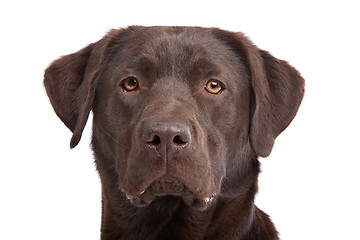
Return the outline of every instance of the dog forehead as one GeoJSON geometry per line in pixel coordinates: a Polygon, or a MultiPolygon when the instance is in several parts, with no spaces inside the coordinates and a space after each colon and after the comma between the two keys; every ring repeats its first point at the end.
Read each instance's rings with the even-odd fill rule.
{"type": "Polygon", "coordinates": [[[129,28],[119,39],[117,44],[119,48],[116,52],[122,64],[122,69],[131,69],[148,74],[153,73],[158,77],[173,75],[178,75],[184,77],[183,75],[194,74],[194,70],[205,75],[217,74],[222,65],[226,65],[224,59],[229,58],[229,49],[211,33],[211,29],[191,27],[150,27],[148,28],[140,27],[138,28],[129,28]]]}
{"type": "Polygon", "coordinates": [[[184,54],[184,51],[189,54],[193,53],[195,51],[200,53],[204,53],[206,48],[212,45],[216,46],[215,39],[212,35],[209,29],[192,27],[149,27],[147,28],[140,28],[133,31],[131,27],[123,34],[123,38],[126,43],[126,48],[134,53],[142,52],[152,56],[160,57],[164,54],[184,54]]]}

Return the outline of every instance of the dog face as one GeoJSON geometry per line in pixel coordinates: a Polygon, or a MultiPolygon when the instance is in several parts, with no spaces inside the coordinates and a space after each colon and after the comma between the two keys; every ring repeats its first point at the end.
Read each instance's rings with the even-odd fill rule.
{"type": "Polygon", "coordinates": [[[78,143],[89,112],[93,110],[93,147],[103,186],[103,191],[126,195],[135,206],[146,206],[157,198],[170,195],[181,198],[187,205],[197,209],[205,209],[219,196],[227,197],[239,195],[258,175],[257,156],[266,156],[270,153],[276,136],[285,129],[295,115],[303,95],[303,80],[295,69],[257,48],[241,34],[214,29],[171,27],[131,27],[127,29],[113,30],[101,40],[75,53],[58,59],[45,72],[45,86],[56,113],[73,132],[71,148],[78,143]],[[111,190],[107,185],[111,182],[111,190]]]}
{"type": "Polygon", "coordinates": [[[157,196],[172,194],[179,195],[189,204],[198,207],[203,207],[220,193],[221,184],[226,172],[227,160],[234,149],[243,149],[246,142],[237,139],[247,139],[250,113],[250,86],[244,63],[228,48],[218,40],[210,37],[209,33],[195,29],[186,31],[155,29],[157,30],[138,31],[121,39],[124,43],[113,48],[114,54],[108,59],[109,63],[104,69],[98,87],[98,93],[93,107],[94,115],[94,125],[99,127],[99,134],[108,133],[113,139],[107,144],[113,147],[111,158],[115,160],[120,185],[124,193],[137,205],[144,205],[149,203],[157,196]]]}

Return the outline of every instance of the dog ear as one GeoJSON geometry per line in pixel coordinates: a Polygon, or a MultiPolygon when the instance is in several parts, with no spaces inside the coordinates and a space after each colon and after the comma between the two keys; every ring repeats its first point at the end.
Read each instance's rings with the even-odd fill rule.
{"type": "Polygon", "coordinates": [[[235,50],[241,57],[248,67],[252,90],[252,107],[251,124],[249,132],[251,146],[258,156],[266,157],[270,154],[276,137],[287,127],[295,116],[302,100],[304,93],[304,80],[297,70],[284,61],[277,59],[267,52],[256,47],[244,34],[215,30],[218,36],[235,50]]]}
{"type": "Polygon", "coordinates": [[[287,63],[274,57],[265,51],[254,48],[250,50],[250,56],[249,56],[252,86],[255,97],[255,101],[252,118],[250,132],[250,139],[252,147],[259,156],[265,157],[270,154],[276,137],[291,123],[297,112],[304,95],[304,80],[298,71],[287,63]]]}
{"type": "Polygon", "coordinates": [[[120,30],[112,30],[103,38],[99,41],[91,44],[77,52],[69,55],[64,56],[55,61],[45,70],[44,81],[45,88],[51,103],[57,115],[63,122],[73,133],[69,147],[74,148],[79,142],[93,104],[97,82],[101,72],[102,66],[109,51],[110,45],[115,37],[119,35],[120,30]]]}

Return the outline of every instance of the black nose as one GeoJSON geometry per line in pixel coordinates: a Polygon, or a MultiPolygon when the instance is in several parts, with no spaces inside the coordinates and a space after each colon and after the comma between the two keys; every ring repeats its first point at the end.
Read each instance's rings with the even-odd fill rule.
{"type": "Polygon", "coordinates": [[[158,149],[166,147],[167,150],[178,149],[182,147],[185,147],[189,145],[191,140],[191,136],[189,127],[182,123],[174,122],[155,122],[150,124],[145,128],[144,133],[144,139],[147,145],[154,148],[158,149]]]}

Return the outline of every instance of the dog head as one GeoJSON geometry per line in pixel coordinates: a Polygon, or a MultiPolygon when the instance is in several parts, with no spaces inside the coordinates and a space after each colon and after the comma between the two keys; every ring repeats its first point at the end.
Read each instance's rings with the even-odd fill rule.
{"type": "Polygon", "coordinates": [[[111,180],[137,206],[146,206],[157,197],[170,195],[180,197],[189,205],[198,209],[206,209],[217,196],[232,196],[240,194],[258,175],[257,156],[267,157],[270,153],[276,137],[285,129],[295,116],[304,93],[304,80],[294,68],[253,45],[243,34],[214,29],[179,27],[131,27],[126,29],[112,30],[102,39],[73,54],[58,59],[46,70],[44,83],[55,112],[73,133],[71,149],[78,144],[90,111],[93,110],[93,144],[97,164],[103,184],[111,180]]]}

